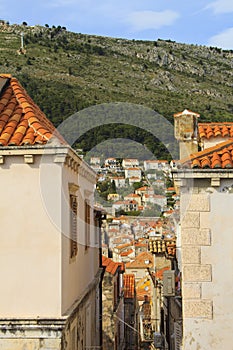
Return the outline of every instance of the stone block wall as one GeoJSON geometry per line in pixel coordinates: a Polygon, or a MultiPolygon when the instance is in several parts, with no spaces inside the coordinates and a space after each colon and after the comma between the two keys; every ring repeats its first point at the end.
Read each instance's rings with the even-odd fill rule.
{"type": "Polygon", "coordinates": [[[182,248],[181,252],[182,270],[182,286],[183,308],[183,317],[186,318],[212,319],[213,315],[213,301],[208,299],[203,298],[202,287],[203,289],[203,284],[209,283],[211,289],[212,279],[212,269],[211,260],[209,264],[202,262],[202,247],[209,246],[211,245],[211,232],[208,226],[207,214],[210,212],[210,203],[209,194],[191,193],[184,193],[183,198],[186,205],[181,215],[181,244],[182,248]]]}

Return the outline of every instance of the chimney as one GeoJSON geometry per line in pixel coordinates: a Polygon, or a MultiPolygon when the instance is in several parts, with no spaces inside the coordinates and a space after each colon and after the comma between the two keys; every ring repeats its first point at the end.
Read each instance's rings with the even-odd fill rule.
{"type": "Polygon", "coordinates": [[[198,119],[201,115],[186,109],[182,112],[174,114],[174,121],[175,137],[179,142],[179,149],[180,159],[189,158],[190,154],[198,152],[198,144],[199,140],[198,131],[198,119]]]}

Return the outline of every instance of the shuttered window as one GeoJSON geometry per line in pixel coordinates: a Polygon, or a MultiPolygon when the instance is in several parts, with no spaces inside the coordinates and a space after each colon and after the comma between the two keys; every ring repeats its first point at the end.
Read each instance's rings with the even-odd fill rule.
{"type": "Polygon", "coordinates": [[[85,201],[85,249],[87,250],[90,245],[90,206],[88,202],[89,201],[85,201]]]}
{"type": "Polygon", "coordinates": [[[73,195],[70,195],[70,254],[71,258],[77,255],[77,196],[73,195]]]}

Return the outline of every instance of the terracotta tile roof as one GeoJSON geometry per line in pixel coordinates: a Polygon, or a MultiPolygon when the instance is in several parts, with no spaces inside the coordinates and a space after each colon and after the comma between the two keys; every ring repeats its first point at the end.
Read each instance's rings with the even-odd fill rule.
{"type": "Polygon", "coordinates": [[[140,198],[140,195],[133,193],[127,195],[123,198],[140,198]]]}
{"type": "Polygon", "coordinates": [[[105,270],[109,273],[113,275],[115,275],[118,269],[122,272],[124,271],[124,264],[122,263],[115,262],[111,259],[102,255],[102,266],[106,268],[105,270]]]}
{"type": "Polygon", "coordinates": [[[126,266],[128,268],[142,268],[146,269],[148,267],[152,267],[153,265],[153,257],[151,253],[149,252],[142,252],[136,257],[134,261],[127,263],[126,266]],[[146,259],[147,261],[148,259],[150,263],[149,264],[145,264],[146,259]]]}
{"type": "Polygon", "coordinates": [[[120,252],[120,256],[123,256],[121,257],[126,256],[127,256],[133,253],[134,252],[133,249],[130,249],[128,250],[121,253],[120,252]]]}
{"type": "Polygon", "coordinates": [[[44,114],[29,96],[22,86],[20,84],[17,79],[9,75],[0,74],[0,146],[6,146],[37,145],[35,144],[41,145],[45,144],[53,137],[53,133],[62,143],[66,143],[61,136],[56,130],[52,123],[48,120],[44,114]]]}
{"type": "Polygon", "coordinates": [[[181,161],[182,167],[187,167],[205,169],[205,168],[216,169],[220,168],[224,169],[233,168],[233,138],[228,140],[220,143],[215,146],[211,147],[199,152],[190,155],[190,159],[188,159],[181,161]]]}
{"type": "Polygon", "coordinates": [[[140,170],[140,168],[136,167],[131,167],[127,168],[127,170],[140,170]]]}
{"type": "Polygon", "coordinates": [[[134,243],[135,247],[147,247],[147,243],[140,242],[136,242],[134,243]]]}
{"type": "Polygon", "coordinates": [[[174,240],[158,239],[150,239],[149,241],[148,248],[151,253],[162,254],[167,254],[170,256],[175,256],[176,254],[176,244],[174,240]]]}
{"type": "Polygon", "coordinates": [[[166,266],[167,267],[164,267],[158,270],[156,270],[156,278],[162,280],[163,279],[163,275],[164,271],[170,270],[170,267],[166,266]]]}
{"type": "Polygon", "coordinates": [[[135,296],[135,278],[134,274],[124,274],[123,280],[124,288],[124,298],[128,299],[130,298],[134,298],[135,296]]]}
{"type": "Polygon", "coordinates": [[[168,191],[173,191],[171,192],[175,191],[175,187],[169,187],[165,190],[168,191]]]}
{"type": "Polygon", "coordinates": [[[127,243],[122,244],[114,248],[119,250],[124,249],[131,246],[133,244],[131,242],[127,242],[127,243]]]}
{"type": "Polygon", "coordinates": [[[138,191],[145,191],[149,188],[146,186],[142,187],[141,187],[136,190],[138,191]]]}
{"type": "Polygon", "coordinates": [[[227,138],[233,137],[233,122],[216,123],[212,122],[214,123],[199,123],[198,125],[198,129],[200,138],[204,138],[208,139],[212,137],[217,137],[219,136],[224,138],[228,137],[227,138]]]}

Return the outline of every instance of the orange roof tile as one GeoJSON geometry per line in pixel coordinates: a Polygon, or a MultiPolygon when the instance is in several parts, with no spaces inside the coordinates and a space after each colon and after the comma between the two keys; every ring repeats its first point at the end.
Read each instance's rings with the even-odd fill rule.
{"type": "Polygon", "coordinates": [[[123,198],[140,198],[140,195],[133,193],[127,195],[123,198]]]}
{"type": "Polygon", "coordinates": [[[233,137],[233,122],[228,122],[220,123],[222,122],[217,123],[211,122],[213,123],[200,123],[199,122],[198,127],[200,138],[206,138],[208,139],[212,137],[216,137],[220,136],[225,138],[226,137],[231,138],[229,137],[233,137]]]}
{"type": "Polygon", "coordinates": [[[123,272],[124,270],[124,264],[122,263],[115,262],[111,259],[106,257],[107,256],[102,255],[102,266],[105,267],[107,272],[113,275],[115,275],[119,267],[119,271],[123,272]]]}
{"type": "Polygon", "coordinates": [[[133,244],[131,242],[125,243],[120,245],[114,248],[119,250],[124,249],[131,246],[133,244]]]}
{"type": "Polygon", "coordinates": [[[134,298],[135,296],[135,278],[134,274],[124,274],[123,280],[124,288],[124,298],[134,298]]]}
{"type": "Polygon", "coordinates": [[[133,253],[134,252],[133,249],[130,249],[128,250],[121,253],[120,252],[120,256],[127,256],[133,253]]]}
{"type": "Polygon", "coordinates": [[[184,167],[199,168],[203,169],[205,168],[216,169],[220,168],[224,169],[225,168],[233,168],[233,137],[228,140],[220,143],[215,146],[211,147],[199,152],[190,155],[190,159],[186,159],[180,162],[184,167]]]}
{"type": "Polygon", "coordinates": [[[134,261],[127,263],[126,266],[128,268],[144,268],[144,269],[148,267],[152,267],[153,265],[153,257],[151,253],[147,252],[142,252],[136,257],[134,261]],[[145,264],[146,259],[147,260],[149,260],[149,264],[145,264]]]}
{"type": "Polygon", "coordinates": [[[176,244],[175,240],[159,239],[150,239],[149,242],[149,246],[148,248],[151,253],[161,254],[165,254],[166,253],[171,256],[175,256],[176,254],[176,244]]]}
{"type": "Polygon", "coordinates": [[[9,75],[0,74],[0,146],[14,146],[42,144],[46,144],[53,136],[57,136],[61,143],[65,143],[65,141],[62,137],[56,130],[52,123],[48,120],[44,114],[29,96],[22,86],[20,84],[17,79],[9,75]]]}

